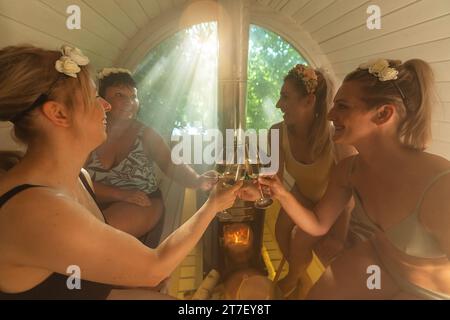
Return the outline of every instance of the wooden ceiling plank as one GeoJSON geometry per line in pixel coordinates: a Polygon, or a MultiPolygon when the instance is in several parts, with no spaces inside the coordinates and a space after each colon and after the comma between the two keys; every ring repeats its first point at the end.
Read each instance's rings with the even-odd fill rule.
{"type": "MultiPolygon", "coordinates": [[[[81,12],[81,24],[82,30],[86,30],[100,37],[112,45],[122,48],[125,46],[128,40],[125,35],[114,28],[111,28],[110,23],[84,3],[78,0],[42,0],[40,1],[67,18],[66,8],[70,5],[79,5],[81,12]]],[[[0,0],[1,2],[6,0],[0,0]]]]}
{"type": "Polygon", "coordinates": [[[126,15],[122,9],[114,1],[108,0],[83,0],[87,4],[100,15],[104,17],[111,25],[111,27],[115,28],[122,33],[128,38],[131,39],[138,31],[138,29],[134,22],[130,17],[126,15]]]}
{"type": "Polygon", "coordinates": [[[142,7],[138,1],[136,0],[115,0],[116,4],[133,20],[135,24],[138,28],[139,29],[143,28],[148,22],[148,18],[142,7]]]}

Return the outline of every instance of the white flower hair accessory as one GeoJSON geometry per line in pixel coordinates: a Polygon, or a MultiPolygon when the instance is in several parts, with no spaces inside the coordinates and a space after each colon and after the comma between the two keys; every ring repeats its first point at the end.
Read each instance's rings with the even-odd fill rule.
{"type": "Polygon", "coordinates": [[[379,59],[375,60],[372,60],[359,66],[359,69],[366,70],[371,74],[375,76],[381,81],[385,81],[396,80],[398,77],[398,70],[389,66],[389,62],[387,60],[383,59],[379,59]]]}
{"type": "Polygon", "coordinates": [[[121,68],[104,68],[97,74],[97,78],[100,80],[105,79],[103,78],[107,77],[112,74],[125,73],[132,75],[131,71],[127,69],[121,68]]]}
{"type": "Polygon", "coordinates": [[[288,72],[293,75],[294,75],[298,78],[303,81],[304,84],[308,93],[309,94],[314,93],[316,89],[318,84],[318,80],[317,75],[314,69],[310,67],[303,64],[298,64],[288,72]]]}
{"type": "Polygon", "coordinates": [[[81,70],[80,66],[84,66],[89,64],[89,58],[84,55],[80,49],[72,47],[64,44],[61,48],[62,57],[55,62],[55,69],[59,72],[71,77],[77,78],[77,75],[81,70]]]}

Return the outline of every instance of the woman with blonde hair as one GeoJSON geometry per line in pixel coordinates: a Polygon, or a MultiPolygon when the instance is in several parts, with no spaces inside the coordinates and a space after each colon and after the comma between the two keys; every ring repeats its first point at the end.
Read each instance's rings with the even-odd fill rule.
{"type": "Polygon", "coordinates": [[[239,184],[229,190],[214,189],[206,203],[184,224],[155,249],[150,249],[133,237],[106,224],[103,216],[95,201],[93,191],[88,183],[89,177],[82,169],[88,154],[106,140],[106,113],[111,106],[97,95],[95,85],[87,68],[89,60],[78,49],[64,46],[61,51],[50,51],[29,46],[5,47],[0,50],[0,120],[13,122],[16,137],[27,144],[27,150],[22,160],[4,175],[0,181],[0,299],[49,299],[164,298],[151,290],[117,290],[112,287],[149,288],[155,286],[168,276],[194,247],[217,212],[231,206],[235,199],[239,184]],[[78,287],[74,281],[74,277],[81,281],[78,287]]]}
{"type": "MultiPolygon", "coordinates": [[[[316,69],[306,65],[298,64],[285,76],[279,99],[276,106],[283,112],[284,121],[273,126],[271,130],[278,129],[280,138],[278,145],[280,155],[278,176],[282,179],[286,171],[294,179],[295,184],[291,191],[294,197],[304,205],[311,208],[321,199],[327,187],[330,171],[338,160],[351,155],[353,151],[351,147],[335,147],[331,139],[331,124],[326,117],[334,93],[333,84],[322,70],[316,69]]],[[[313,259],[313,249],[325,266],[342,250],[346,237],[350,206],[350,201],[349,206],[336,224],[332,231],[323,237],[313,236],[296,227],[294,222],[283,207],[279,212],[275,228],[276,238],[284,257],[289,264],[289,270],[287,276],[280,280],[278,284],[285,298],[297,298],[300,279],[313,259]]]]}
{"type": "Polygon", "coordinates": [[[356,230],[372,230],[374,235],[347,250],[332,263],[310,293],[309,299],[405,299],[409,298],[450,299],[450,201],[448,195],[450,188],[450,162],[444,158],[424,152],[430,137],[431,110],[433,103],[433,79],[431,67],[422,60],[415,59],[404,62],[380,59],[360,66],[357,70],[347,75],[334,100],[334,106],[328,114],[336,129],[333,138],[336,143],[354,145],[360,154],[341,161],[333,170],[325,195],[314,208],[307,208],[300,203],[284,188],[279,179],[261,178],[260,183],[267,185],[291,218],[300,228],[312,235],[319,236],[325,234],[334,223],[350,198],[354,195],[356,206],[355,211],[360,213],[355,217],[356,230]]]}

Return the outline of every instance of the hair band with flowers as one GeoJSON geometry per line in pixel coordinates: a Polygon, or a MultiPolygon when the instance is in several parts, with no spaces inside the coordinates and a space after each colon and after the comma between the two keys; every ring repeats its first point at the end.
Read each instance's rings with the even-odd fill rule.
{"type": "Polygon", "coordinates": [[[84,55],[80,49],[66,45],[62,45],[61,50],[62,55],[55,63],[55,69],[59,72],[71,77],[77,78],[77,75],[81,70],[80,66],[84,66],[89,64],[89,58],[84,55]]]}
{"type": "Polygon", "coordinates": [[[132,75],[131,71],[127,69],[121,68],[103,68],[99,73],[98,71],[97,78],[100,80],[104,79],[104,78],[109,76],[112,74],[126,73],[127,74],[132,75]]]}
{"type": "Polygon", "coordinates": [[[389,62],[388,60],[384,59],[376,59],[360,65],[358,69],[364,70],[368,70],[369,73],[377,77],[380,81],[384,82],[385,81],[396,80],[399,72],[394,68],[390,67],[389,62]]]}
{"type": "Polygon", "coordinates": [[[317,75],[314,69],[310,67],[303,64],[298,64],[288,72],[291,74],[295,76],[301,80],[304,84],[308,93],[309,94],[314,93],[316,89],[318,84],[318,80],[317,75]]]}

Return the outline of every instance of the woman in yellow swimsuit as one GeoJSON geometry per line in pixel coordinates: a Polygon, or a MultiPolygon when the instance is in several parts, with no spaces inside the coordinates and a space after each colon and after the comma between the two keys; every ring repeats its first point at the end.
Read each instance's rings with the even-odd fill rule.
{"type": "Polygon", "coordinates": [[[334,142],[356,146],[359,155],[342,160],[332,171],[325,195],[314,208],[308,209],[296,200],[291,193],[285,190],[279,179],[260,178],[260,183],[269,186],[274,197],[280,201],[285,211],[299,227],[315,237],[325,234],[334,223],[353,194],[359,211],[358,224],[363,228],[374,231],[374,235],[347,250],[332,263],[308,295],[312,299],[408,299],[413,298],[450,299],[450,204],[450,162],[441,157],[424,152],[430,133],[433,81],[432,69],[425,61],[415,59],[402,63],[398,61],[380,59],[363,65],[346,77],[334,100],[334,106],[328,115],[335,125],[334,142]]]}
{"type": "MultiPolygon", "coordinates": [[[[304,205],[312,208],[324,194],[328,181],[330,172],[336,161],[352,154],[353,149],[347,146],[334,146],[331,137],[331,124],[327,119],[327,113],[331,104],[334,91],[332,82],[324,76],[323,72],[308,66],[299,64],[290,70],[284,80],[277,106],[283,113],[284,121],[275,125],[270,129],[278,129],[280,139],[278,144],[280,159],[279,170],[278,174],[281,179],[286,172],[296,181],[291,192],[304,205]]],[[[277,283],[285,298],[295,298],[295,293],[299,283],[299,279],[313,259],[313,249],[319,256],[325,266],[342,250],[347,232],[349,214],[343,214],[339,220],[328,234],[323,237],[312,236],[295,227],[295,224],[282,208],[277,219],[275,232],[277,241],[282,252],[289,265],[289,273],[277,283]]]]}

